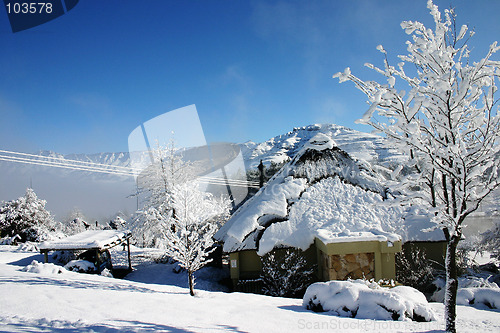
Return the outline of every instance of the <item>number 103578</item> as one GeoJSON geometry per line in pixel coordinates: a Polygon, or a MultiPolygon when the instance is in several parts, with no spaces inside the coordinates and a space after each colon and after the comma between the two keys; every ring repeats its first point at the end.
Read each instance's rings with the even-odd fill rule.
{"type": "Polygon", "coordinates": [[[48,2],[36,2],[30,3],[26,2],[24,3],[7,3],[6,8],[8,13],[21,14],[43,14],[41,13],[51,14],[53,10],[52,3],[48,2]]]}

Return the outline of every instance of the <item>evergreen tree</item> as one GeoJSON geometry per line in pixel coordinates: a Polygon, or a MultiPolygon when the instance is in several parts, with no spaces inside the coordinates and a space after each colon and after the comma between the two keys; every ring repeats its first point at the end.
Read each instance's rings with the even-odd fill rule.
{"type": "Polygon", "coordinates": [[[45,210],[46,201],[39,199],[33,189],[28,188],[25,195],[15,200],[4,203],[0,208],[0,229],[2,237],[19,235],[22,241],[33,241],[38,242],[51,238],[50,233],[56,232],[56,224],[49,211],[45,210]]]}

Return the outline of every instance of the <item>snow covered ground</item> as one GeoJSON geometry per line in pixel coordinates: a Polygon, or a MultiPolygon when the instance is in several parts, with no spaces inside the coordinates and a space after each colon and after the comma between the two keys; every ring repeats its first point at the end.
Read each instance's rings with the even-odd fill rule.
{"type": "MultiPolygon", "coordinates": [[[[42,262],[44,257],[35,252],[18,251],[16,246],[0,246],[0,332],[140,332],[145,331],[174,332],[343,332],[442,332],[444,328],[443,314],[444,308],[441,303],[430,303],[439,320],[427,323],[403,322],[363,319],[342,318],[326,313],[315,313],[303,308],[301,299],[277,298],[259,295],[213,291],[218,286],[207,281],[202,281],[202,277],[214,278],[217,270],[209,269],[201,273],[196,297],[189,296],[186,276],[182,273],[176,274],[172,272],[172,265],[148,263],[146,259],[152,254],[149,250],[133,249],[133,263],[136,270],[124,280],[95,275],[89,275],[71,272],[55,273],[51,270],[34,273],[21,271],[34,260],[42,262]]],[[[500,311],[478,309],[468,306],[458,306],[458,331],[463,332],[500,331],[500,311]]]]}

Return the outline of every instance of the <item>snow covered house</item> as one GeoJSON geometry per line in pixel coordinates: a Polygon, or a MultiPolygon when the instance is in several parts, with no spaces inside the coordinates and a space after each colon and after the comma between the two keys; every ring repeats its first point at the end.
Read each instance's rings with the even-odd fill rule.
{"type": "Polygon", "coordinates": [[[380,279],[395,278],[395,253],[401,251],[401,236],[387,230],[394,230],[391,226],[400,222],[401,216],[400,212],[384,203],[386,192],[378,177],[368,165],[356,161],[344,151],[337,147],[334,140],[322,133],[318,133],[253,197],[240,207],[214,237],[223,244],[223,250],[230,255],[230,270],[233,283],[243,280],[250,280],[259,277],[261,269],[260,257],[271,251],[278,251],[282,248],[300,248],[309,262],[317,267],[316,278],[323,281],[362,277],[380,279]]]}

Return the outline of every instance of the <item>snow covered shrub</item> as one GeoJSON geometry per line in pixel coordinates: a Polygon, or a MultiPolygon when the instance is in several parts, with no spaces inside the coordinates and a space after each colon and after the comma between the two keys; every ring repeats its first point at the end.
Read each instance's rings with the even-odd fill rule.
{"type": "Polygon", "coordinates": [[[22,252],[39,252],[38,243],[28,242],[26,242],[18,245],[17,251],[22,252]]]}
{"type": "Polygon", "coordinates": [[[21,239],[21,237],[17,234],[13,236],[8,236],[1,238],[0,239],[0,245],[17,245],[18,241],[22,240],[21,239]]]}
{"type": "Polygon", "coordinates": [[[100,275],[102,276],[109,277],[113,278],[114,277],[112,273],[109,269],[105,268],[105,269],[101,271],[100,275]]]}
{"type": "Polygon", "coordinates": [[[33,260],[30,264],[20,270],[26,272],[42,274],[61,274],[66,272],[66,269],[60,266],[55,265],[51,263],[41,263],[35,260],[33,260]]]}
{"type": "Polygon", "coordinates": [[[261,258],[262,266],[261,278],[263,282],[263,292],[268,295],[282,297],[299,297],[303,294],[305,290],[313,280],[314,269],[308,265],[306,259],[299,249],[287,249],[282,251],[276,250],[268,253],[261,258]]]}
{"type": "Polygon", "coordinates": [[[405,250],[405,248],[399,253],[396,254],[396,280],[401,284],[415,288],[422,292],[427,292],[435,277],[435,273],[433,268],[425,253],[419,247],[411,246],[405,250]]]}
{"type": "Polygon", "coordinates": [[[458,290],[457,297],[457,304],[466,305],[472,305],[481,308],[500,309],[500,289],[486,288],[464,288],[458,290]]]}
{"type": "MultiPolygon", "coordinates": [[[[465,289],[493,289],[500,290],[498,284],[491,282],[486,278],[474,276],[468,276],[466,277],[460,277],[458,280],[458,290],[465,289]]],[[[444,278],[441,277],[434,279],[433,284],[437,290],[431,295],[430,300],[434,302],[444,302],[445,288],[446,283],[444,278]]]]}
{"type": "Polygon", "coordinates": [[[12,236],[19,235],[22,241],[33,241],[37,242],[49,239],[51,238],[51,233],[55,231],[56,225],[49,211],[45,210],[46,201],[39,199],[31,188],[28,188],[25,195],[15,200],[4,203],[0,208],[0,230],[1,236],[12,236]]]}
{"type": "Polygon", "coordinates": [[[65,270],[72,271],[82,273],[94,273],[97,271],[96,266],[92,263],[86,260],[73,260],[64,266],[65,270]]]}
{"type": "Polygon", "coordinates": [[[317,312],[323,312],[327,311],[338,316],[365,319],[392,320],[404,321],[409,320],[417,321],[421,322],[435,320],[435,315],[423,294],[414,288],[406,286],[399,286],[392,288],[382,288],[376,283],[371,283],[365,280],[355,280],[353,281],[337,281],[321,282],[315,283],[308,287],[303,298],[303,306],[310,310],[317,312]]]}

